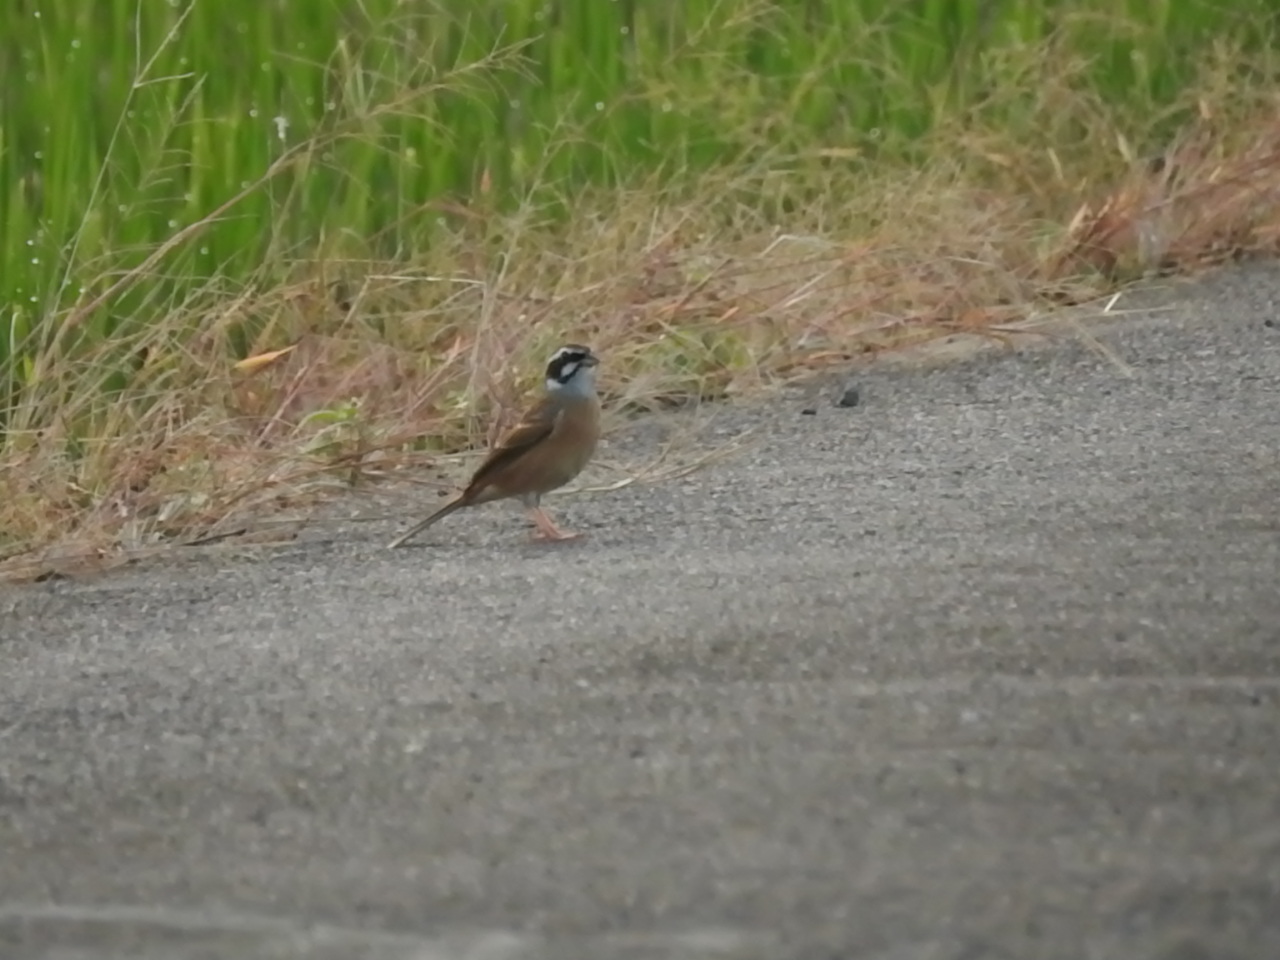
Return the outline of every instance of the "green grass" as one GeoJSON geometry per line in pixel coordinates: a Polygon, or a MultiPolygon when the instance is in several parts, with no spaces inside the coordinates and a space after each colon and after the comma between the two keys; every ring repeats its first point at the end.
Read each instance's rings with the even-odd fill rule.
{"type": "MultiPolygon", "coordinates": [[[[966,239],[997,211],[986,238],[966,254],[988,266],[1002,249],[1025,251],[986,274],[957,267],[937,289],[964,284],[963,306],[1036,299],[1024,284],[1093,187],[1108,186],[1192,128],[1211,126],[1214,150],[1245,139],[1255,118],[1273,106],[1279,10],[1269,0],[65,0],[0,7],[0,554],[16,552],[79,528],[119,490],[121,452],[145,448],[160,408],[168,439],[247,412],[226,400],[230,363],[256,352],[323,334],[357,367],[375,346],[427,358],[401,374],[423,378],[444,364],[438,392],[417,406],[439,431],[420,444],[445,448],[467,442],[484,391],[515,389],[480,382],[482,349],[505,357],[553,338],[503,319],[503,296],[552,314],[560,303],[613,343],[621,369],[670,393],[760,370],[786,337],[754,327],[708,330],[706,318],[741,295],[734,322],[831,274],[831,283],[806,289],[817,315],[778,321],[791,332],[818,324],[824,344],[845,324],[866,324],[938,299],[897,288],[877,301],[891,258],[851,268],[847,251],[897,247],[896,257],[927,256],[954,218],[966,239]],[[719,306],[619,332],[599,319],[670,271],[679,290],[718,294],[719,306]],[[841,253],[753,262],[781,234],[821,239],[841,253]],[[813,291],[863,287],[868,295],[835,305],[813,291]]],[[[315,405],[279,410],[293,430],[314,422],[315,405]]],[[[156,519],[142,539],[175,533],[156,519]]]]}

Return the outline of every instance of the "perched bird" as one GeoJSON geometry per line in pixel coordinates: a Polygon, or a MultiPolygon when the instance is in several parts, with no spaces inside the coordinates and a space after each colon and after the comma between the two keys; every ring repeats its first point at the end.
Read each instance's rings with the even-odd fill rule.
{"type": "Polygon", "coordinates": [[[598,358],[585,346],[570,344],[562,346],[550,357],[546,368],[545,397],[524,415],[520,423],[501,439],[480,465],[461,494],[388,544],[388,549],[398,547],[435,522],[461,508],[507,498],[520,498],[536,525],[538,537],[553,540],[568,540],[580,535],[559,529],[540,505],[542,495],[568,483],[582,471],[594,453],[600,433],[600,402],[596,391],[595,374],[598,358]]]}

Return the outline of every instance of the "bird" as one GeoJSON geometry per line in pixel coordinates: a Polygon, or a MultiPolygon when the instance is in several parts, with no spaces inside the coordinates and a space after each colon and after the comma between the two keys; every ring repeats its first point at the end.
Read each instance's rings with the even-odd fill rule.
{"type": "Polygon", "coordinates": [[[489,452],[461,494],[390,542],[387,549],[397,548],[428,527],[459,509],[503,499],[519,498],[535,523],[535,538],[558,541],[576,539],[580,534],[560,529],[541,506],[541,496],[576,479],[594,454],[600,434],[600,403],[594,378],[599,360],[589,347],[574,342],[560,346],[549,358],[545,372],[545,394],[489,452]]]}

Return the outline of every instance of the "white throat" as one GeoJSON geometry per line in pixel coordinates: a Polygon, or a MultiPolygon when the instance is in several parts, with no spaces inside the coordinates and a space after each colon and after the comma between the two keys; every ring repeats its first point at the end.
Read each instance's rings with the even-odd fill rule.
{"type": "Polygon", "coordinates": [[[578,368],[566,382],[561,382],[553,378],[547,378],[545,385],[547,393],[551,395],[565,397],[574,396],[589,397],[595,395],[595,373],[593,367],[583,365],[578,368]]]}

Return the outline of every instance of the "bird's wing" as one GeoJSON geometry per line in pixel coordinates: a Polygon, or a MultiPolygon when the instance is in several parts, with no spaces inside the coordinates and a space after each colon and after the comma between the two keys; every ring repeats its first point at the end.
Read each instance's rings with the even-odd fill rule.
{"type": "Polygon", "coordinates": [[[509,465],[530,450],[547,439],[555,429],[561,410],[549,398],[545,398],[526,413],[522,420],[501,439],[478,468],[469,483],[466,493],[471,496],[483,489],[498,470],[509,465]]]}

